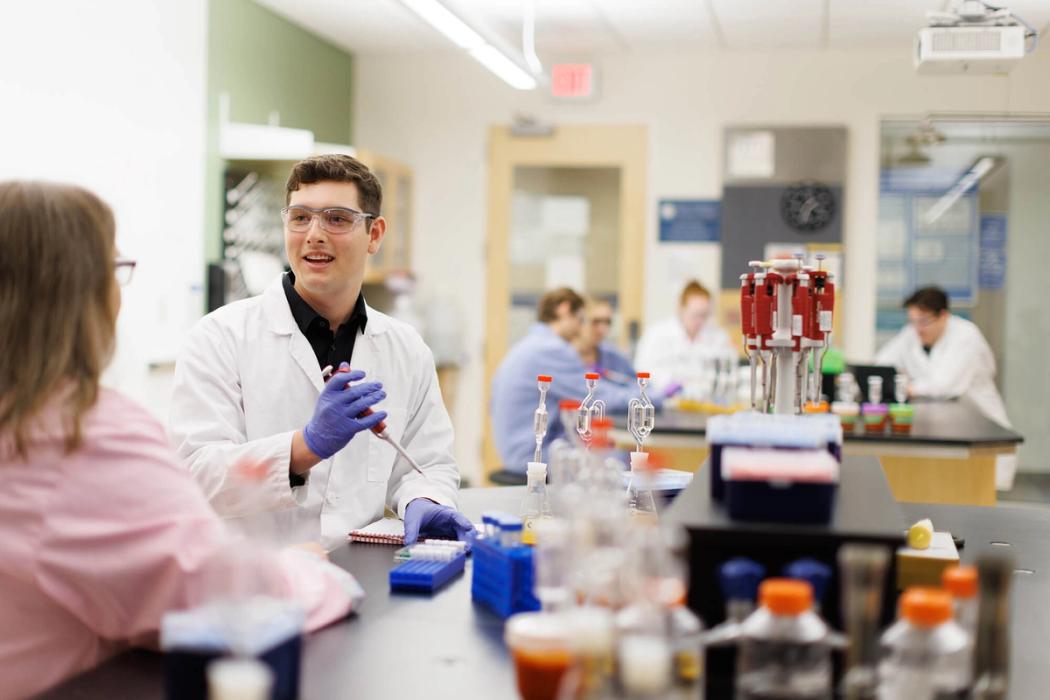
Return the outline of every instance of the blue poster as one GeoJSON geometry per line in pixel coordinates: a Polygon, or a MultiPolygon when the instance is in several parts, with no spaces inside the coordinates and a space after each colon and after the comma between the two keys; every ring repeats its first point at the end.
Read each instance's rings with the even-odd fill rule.
{"type": "Polygon", "coordinates": [[[658,209],[659,215],[659,242],[720,242],[721,203],[717,200],[660,200],[658,209]]]}
{"type": "Polygon", "coordinates": [[[984,289],[995,290],[1002,289],[1005,280],[1006,268],[1006,250],[1007,218],[1006,214],[983,214],[980,218],[979,259],[979,269],[978,276],[979,286],[984,289]]]}

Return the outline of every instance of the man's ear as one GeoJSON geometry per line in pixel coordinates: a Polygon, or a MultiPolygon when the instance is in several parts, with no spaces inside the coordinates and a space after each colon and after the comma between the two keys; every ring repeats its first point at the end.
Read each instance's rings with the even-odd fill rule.
{"type": "Polygon", "coordinates": [[[386,219],[380,216],[370,222],[369,235],[368,254],[374,255],[379,251],[386,232],[386,219]]]}

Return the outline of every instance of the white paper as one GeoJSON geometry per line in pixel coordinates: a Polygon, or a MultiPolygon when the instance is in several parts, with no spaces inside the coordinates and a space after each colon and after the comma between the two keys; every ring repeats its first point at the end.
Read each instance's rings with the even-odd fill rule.
{"type": "Polygon", "coordinates": [[[575,290],[584,290],[585,268],[583,257],[578,255],[554,255],[547,258],[546,265],[546,289],[553,289],[557,287],[567,286],[575,290]]]}
{"type": "Polygon", "coordinates": [[[732,134],[728,150],[728,176],[738,178],[768,178],[773,176],[775,168],[775,139],[773,131],[755,131],[732,134]]]}

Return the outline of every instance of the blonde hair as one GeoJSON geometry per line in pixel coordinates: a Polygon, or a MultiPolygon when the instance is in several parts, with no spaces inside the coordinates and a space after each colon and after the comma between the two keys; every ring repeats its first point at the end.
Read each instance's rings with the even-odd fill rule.
{"type": "Polygon", "coordinates": [[[67,452],[76,448],[81,442],[81,418],[97,401],[99,378],[113,352],[117,311],[114,270],[115,224],[111,209],[95,195],[77,186],[39,182],[9,181],[0,184],[0,317],[0,434],[12,434],[16,452],[25,458],[31,420],[61,391],[61,427],[67,452]]]}

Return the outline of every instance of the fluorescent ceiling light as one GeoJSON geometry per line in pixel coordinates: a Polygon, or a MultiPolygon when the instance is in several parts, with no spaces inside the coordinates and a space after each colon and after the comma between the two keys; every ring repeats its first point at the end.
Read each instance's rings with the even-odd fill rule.
{"type": "Polygon", "coordinates": [[[509,58],[491,45],[486,44],[470,51],[470,55],[484,66],[511,86],[520,90],[530,90],[536,88],[537,82],[531,75],[509,58]]]}
{"type": "Polygon", "coordinates": [[[485,41],[483,37],[471,28],[443,5],[439,0],[401,0],[403,4],[438,31],[458,46],[468,51],[472,57],[512,87],[521,90],[530,90],[538,87],[535,78],[504,53],[485,41]]]}
{"type": "Polygon", "coordinates": [[[401,1],[434,28],[458,46],[469,51],[477,48],[485,44],[484,39],[437,0],[403,0],[401,1]]]}

